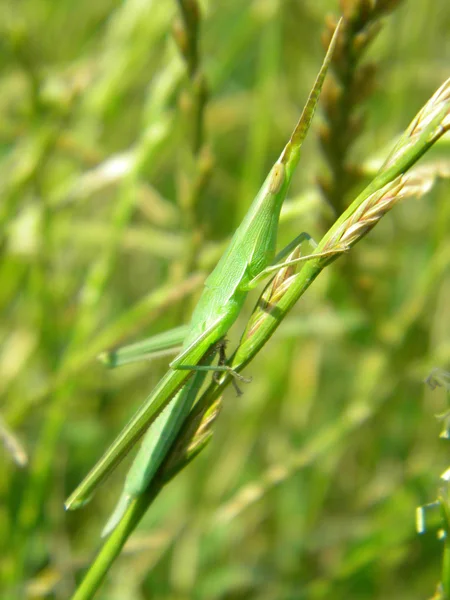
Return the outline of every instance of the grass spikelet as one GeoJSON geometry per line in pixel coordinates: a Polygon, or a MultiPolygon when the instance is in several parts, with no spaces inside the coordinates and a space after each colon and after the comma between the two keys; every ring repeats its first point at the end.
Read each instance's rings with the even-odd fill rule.
{"type": "MultiPolygon", "coordinates": [[[[351,0],[341,0],[340,5],[344,20],[331,66],[332,75],[324,86],[323,101],[324,122],[319,129],[319,140],[329,171],[329,175],[320,175],[319,184],[325,197],[334,210],[335,214],[341,214],[346,206],[348,194],[359,182],[363,177],[361,167],[352,152],[353,147],[363,133],[366,120],[363,106],[373,93],[377,86],[378,65],[372,60],[364,62],[364,56],[369,47],[382,30],[383,18],[402,4],[402,0],[381,1],[351,0]]],[[[334,20],[329,18],[323,36],[324,44],[327,45],[334,28],[334,20]]]]}

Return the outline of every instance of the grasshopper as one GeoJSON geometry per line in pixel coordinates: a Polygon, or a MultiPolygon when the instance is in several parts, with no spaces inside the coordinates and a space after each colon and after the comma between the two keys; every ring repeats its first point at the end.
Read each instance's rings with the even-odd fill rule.
{"type": "MultiPolygon", "coordinates": [[[[314,252],[288,261],[284,260],[294,247],[311,238],[303,232],[276,256],[276,245],[280,211],[300,157],[300,149],[311,123],[325,77],[334,49],[340,25],[339,21],[323,63],[299,120],[287,144],[271,170],[217,265],[205,282],[203,291],[193,313],[189,326],[178,328],[172,333],[171,343],[182,343],[181,350],[170,364],[170,368],[103,456],[66,501],[66,509],[75,509],[85,504],[99,484],[122,459],[139,438],[148,430],[146,437],[126,479],[125,490],[118,507],[106,528],[109,532],[119,520],[129,502],[147,488],[188,414],[205,375],[209,371],[226,374],[243,379],[226,364],[211,365],[212,357],[240,313],[248,293],[262,281],[287,266],[332,255],[346,249],[340,248],[331,252],[314,252]]],[[[145,357],[158,346],[154,339],[105,355],[104,359],[113,366],[145,357]]]]}

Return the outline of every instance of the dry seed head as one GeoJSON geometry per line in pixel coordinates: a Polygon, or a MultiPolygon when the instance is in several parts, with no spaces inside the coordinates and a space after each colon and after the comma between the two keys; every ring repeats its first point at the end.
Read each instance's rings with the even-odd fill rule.
{"type": "Polygon", "coordinates": [[[212,426],[220,412],[223,398],[219,397],[205,410],[194,417],[189,424],[182,437],[178,439],[171,455],[164,468],[165,473],[169,473],[177,470],[184,465],[188,463],[207,442],[212,435],[212,426]]]}
{"type": "Polygon", "coordinates": [[[331,249],[337,244],[344,244],[351,246],[372,229],[377,222],[399,201],[412,196],[419,197],[425,194],[430,188],[436,175],[433,171],[422,171],[418,169],[407,174],[401,175],[381,189],[373,193],[341,226],[323,249],[331,249]]]}
{"type": "Polygon", "coordinates": [[[212,427],[220,412],[222,405],[222,399],[220,396],[205,412],[202,416],[197,428],[190,440],[184,451],[184,455],[188,458],[192,455],[197,452],[198,448],[203,445],[212,435],[212,427]]]}
{"type": "Polygon", "coordinates": [[[450,129],[450,109],[449,105],[450,97],[450,79],[448,79],[435,93],[426,104],[419,112],[410,124],[406,131],[386,161],[383,165],[383,170],[387,169],[393,164],[415,144],[417,137],[421,135],[426,127],[438,116],[443,109],[447,106],[446,113],[436,126],[435,130],[429,133],[429,141],[434,142],[446,132],[450,129]]]}
{"type": "MultiPolygon", "coordinates": [[[[254,335],[262,323],[272,312],[276,307],[277,303],[284,294],[286,290],[289,286],[291,277],[296,273],[297,265],[289,265],[279,270],[274,277],[266,287],[263,292],[258,303],[257,309],[255,309],[251,317],[245,333],[243,337],[247,339],[254,335]]],[[[300,257],[301,251],[298,246],[285,258],[286,262],[300,257]]]]}
{"type": "Polygon", "coordinates": [[[213,424],[217,417],[220,412],[222,404],[220,397],[213,403],[203,415],[195,434],[195,436],[192,441],[190,447],[194,444],[197,436],[202,437],[209,433],[213,424]]]}
{"type": "MultiPolygon", "coordinates": [[[[409,129],[410,136],[420,134],[429,122],[431,122],[438,112],[442,109],[443,105],[449,102],[450,98],[450,78],[444,82],[444,83],[435,93],[412,122],[409,129]]],[[[450,126],[450,109],[441,124],[443,129],[448,130],[450,126]]]]}

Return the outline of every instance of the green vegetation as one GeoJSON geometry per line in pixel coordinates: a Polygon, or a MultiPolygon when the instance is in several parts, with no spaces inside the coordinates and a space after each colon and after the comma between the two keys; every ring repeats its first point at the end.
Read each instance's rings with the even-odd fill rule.
{"type": "MultiPolygon", "coordinates": [[[[107,599],[168,598],[371,598],[430,599],[440,578],[442,546],[432,529],[418,538],[414,521],[415,508],[438,497],[439,477],[448,464],[434,414],[445,412],[445,392],[426,389],[422,381],[434,366],[447,366],[450,359],[449,265],[449,182],[448,146],[443,138],[406,176],[382,183],[384,193],[358,196],[397,142],[396,160],[416,159],[406,153],[428,125],[424,118],[413,131],[406,126],[449,75],[447,34],[450,18],[447,2],[345,0],[317,5],[297,1],[203,2],[197,16],[194,0],[109,2],[49,3],[32,0],[26,5],[1,6],[0,182],[2,347],[0,353],[1,433],[6,445],[0,482],[1,598],[66,598],[72,595],[99,546],[99,535],[120,493],[128,462],[107,480],[85,510],[64,513],[63,502],[167,370],[168,357],[108,371],[95,358],[107,348],[163,331],[188,321],[206,274],[212,269],[290,134],[322,59],[321,31],[328,42],[335,20],[325,22],[326,10],[345,13],[347,23],[323,97],[322,119],[313,125],[283,213],[279,237],[280,249],[304,229],[319,240],[356,196],[366,211],[327,233],[318,249],[326,249],[343,238],[351,246],[404,195],[421,195],[397,204],[368,236],[324,271],[243,373],[254,378],[241,398],[226,388],[209,447],[159,493],[95,597],[107,599]]],[[[246,329],[241,349],[232,360],[237,369],[256,353],[244,344],[265,328],[259,308],[245,329],[259,295],[253,292],[229,337],[231,353],[246,329]]],[[[287,294],[279,279],[264,294],[286,311],[308,286],[308,265],[295,273],[287,294]]],[[[214,415],[221,387],[213,383],[202,398],[214,415]]],[[[177,471],[176,460],[165,467],[177,471]]]]}

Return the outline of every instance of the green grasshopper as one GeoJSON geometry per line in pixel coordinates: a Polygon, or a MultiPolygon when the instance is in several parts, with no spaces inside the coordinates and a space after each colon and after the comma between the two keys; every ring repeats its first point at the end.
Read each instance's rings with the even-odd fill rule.
{"type": "MultiPolygon", "coordinates": [[[[318,75],[301,116],[290,139],[272,168],[220,261],[207,279],[188,328],[177,328],[172,336],[172,343],[183,341],[182,349],[171,363],[168,371],[96,465],[66,501],[66,509],[75,509],[85,504],[99,484],[122,459],[130,449],[152,424],[127,478],[123,497],[106,530],[111,530],[119,520],[128,503],[147,488],[186,417],[207,372],[221,373],[244,379],[225,364],[211,365],[212,357],[219,349],[218,343],[223,340],[240,313],[248,293],[262,281],[286,266],[343,252],[344,247],[332,252],[317,252],[288,261],[283,261],[293,248],[312,239],[304,232],[275,256],[279,215],[300,156],[300,149],[311,123],[335,45],[340,25],[339,21],[318,75]]],[[[104,357],[112,366],[141,358],[159,346],[152,340],[117,351],[104,357]]]]}

